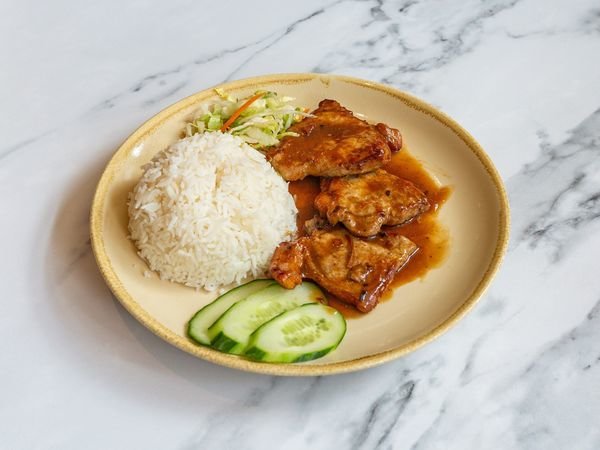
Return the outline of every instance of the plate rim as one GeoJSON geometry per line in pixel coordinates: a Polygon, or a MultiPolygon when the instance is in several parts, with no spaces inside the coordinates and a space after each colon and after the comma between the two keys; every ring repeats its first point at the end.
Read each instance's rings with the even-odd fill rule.
{"type": "Polygon", "coordinates": [[[90,213],[90,236],[92,249],[101,274],[112,293],[126,310],[137,320],[154,334],[175,347],[204,360],[224,366],[244,371],[272,375],[295,376],[313,376],[352,372],[379,365],[407,354],[434,340],[452,327],[470,311],[485,292],[498,270],[506,252],[509,238],[510,218],[508,198],[502,179],[490,158],[472,135],[448,115],[415,96],[390,86],[379,83],[345,75],[310,73],[283,73],[257,76],[218,84],[181,99],[165,108],[144,122],[118,147],[105,167],[95,192],[90,213]],[[106,195],[116,172],[137,142],[146,135],[151,133],[174,114],[213,95],[215,87],[229,90],[245,88],[272,83],[295,83],[311,81],[316,79],[327,85],[333,80],[376,90],[400,100],[408,106],[430,116],[451,130],[458,138],[462,140],[479,160],[489,175],[499,200],[499,232],[495,249],[487,269],[472,292],[458,308],[442,322],[423,335],[395,348],[349,360],[322,364],[281,364],[254,362],[198,345],[168,329],[143,308],[123,286],[112,265],[104,246],[103,229],[106,195]]]}

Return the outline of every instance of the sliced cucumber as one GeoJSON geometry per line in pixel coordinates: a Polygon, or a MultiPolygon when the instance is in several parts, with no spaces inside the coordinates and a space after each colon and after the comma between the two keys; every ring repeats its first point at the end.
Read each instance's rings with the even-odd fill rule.
{"type": "Polygon", "coordinates": [[[313,303],[325,300],[325,296],[315,284],[308,282],[304,282],[291,290],[286,289],[278,285],[270,286],[231,306],[208,330],[208,337],[210,338],[212,347],[221,351],[234,354],[242,354],[252,333],[265,322],[282,313],[307,303],[313,303]]]}
{"type": "Polygon", "coordinates": [[[343,316],[335,309],[322,304],[306,304],[284,313],[265,323],[251,335],[244,354],[248,357],[259,361],[280,363],[309,361],[323,356],[336,348],[344,337],[346,330],[346,322],[343,316]]]}
{"type": "Polygon", "coordinates": [[[270,279],[262,279],[252,281],[231,290],[222,295],[212,302],[201,309],[192,317],[188,323],[187,332],[188,336],[198,343],[204,345],[210,345],[210,339],[207,333],[209,327],[226,311],[234,304],[263,289],[271,285],[275,284],[275,281],[270,279]]]}

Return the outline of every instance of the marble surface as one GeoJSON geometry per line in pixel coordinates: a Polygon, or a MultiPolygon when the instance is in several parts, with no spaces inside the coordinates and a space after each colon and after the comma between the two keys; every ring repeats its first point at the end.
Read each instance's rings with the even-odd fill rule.
{"type": "Polygon", "coordinates": [[[0,4],[0,128],[0,223],[2,298],[0,305],[0,447],[8,449],[303,449],[600,449],[600,89],[600,5],[597,0],[388,1],[126,2],[36,2],[8,0],[0,4]],[[388,83],[425,99],[453,116],[483,144],[505,179],[512,207],[511,245],[501,272],[481,302],[461,323],[435,342],[400,360],[362,372],[323,378],[277,378],[238,372],[195,359],[161,341],[132,319],[114,299],[99,276],[88,242],[88,212],[95,185],[110,155],[134,128],[168,104],[222,81],[266,73],[311,71],[347,74],[388,83]]]}

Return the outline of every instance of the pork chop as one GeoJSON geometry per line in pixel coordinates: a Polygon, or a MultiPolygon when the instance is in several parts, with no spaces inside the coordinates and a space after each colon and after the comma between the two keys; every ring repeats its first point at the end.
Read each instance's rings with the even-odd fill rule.
{"type": "Polygon", "coordinates": [[[364,173],[377,169],[390,160],[393,152],[399,151],[402,145],[402,139],[399,131],[381,123],[373,125],[354,116],[352,112],[333,100],[321,100],[318,108],[312,112],[313,117],[307,117],[290,127],[288,130],[299,134],[299,136],[285,136],[276,147],[267,152],[267,158],[282,177],[289,181],[300,180],[310,175],[330,177],[364,173]]]}
{"type": "Polygon", "coordinates": [[[380,169],[366,174],[332,178],[325,178],[321,180],[321,191],[314,200],[315,207],[322,217],[326,217],[333,226],[340,222],[355,235],[367,237],[377,234],[383,225],[399,225],[409,221],[429,209],[429,203],[425,194],[412,183],[380,169]]]}
{"type": "Polygon", "coordinates": [[[323,288],[344,302],[354,305],[360,312],[369,312],[375,307],[379,299],[396,274],[417,250],[417,246],[407,238],[398,234],[380,233],[374,238],[367,240],[355,237],[342,227],[336,227],[328,230],[317,229],[309,235],[292,242],[285,242],[279,245],[273,256],[270,267],[270,275],[284,287],[290,289],[300,283],[303,277],[313,280],[323,288]]]}

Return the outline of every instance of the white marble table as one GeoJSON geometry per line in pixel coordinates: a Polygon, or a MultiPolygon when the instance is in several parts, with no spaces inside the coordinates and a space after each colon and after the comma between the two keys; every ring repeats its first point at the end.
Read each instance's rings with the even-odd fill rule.
{"type": "Polygon", "coordinates": [[[518,449],[600,449],[600,5],[598,1],[518,0],[443,2],[424,1],[236,2],[21,2],[6,0],[0,7],[0,128],[0,223],[2,299],[0,309],[0,448],[7,449],[518,449]],[[428,346],[400,360],[363,372],[323,378],[276,378],[239,372],[195,359],[161,341],[132,319],[109,293],[98,272],[88,244],[88,213],[96,181],[112,153],[133,129],[171,102],[220,82],[269,72],[335,72],[385,82],[423,98],[447,112],[473,133],[496,162],[509,190],[513,219],[511,245],[500,274],[478,306],[458,326],[428,346]]]}

